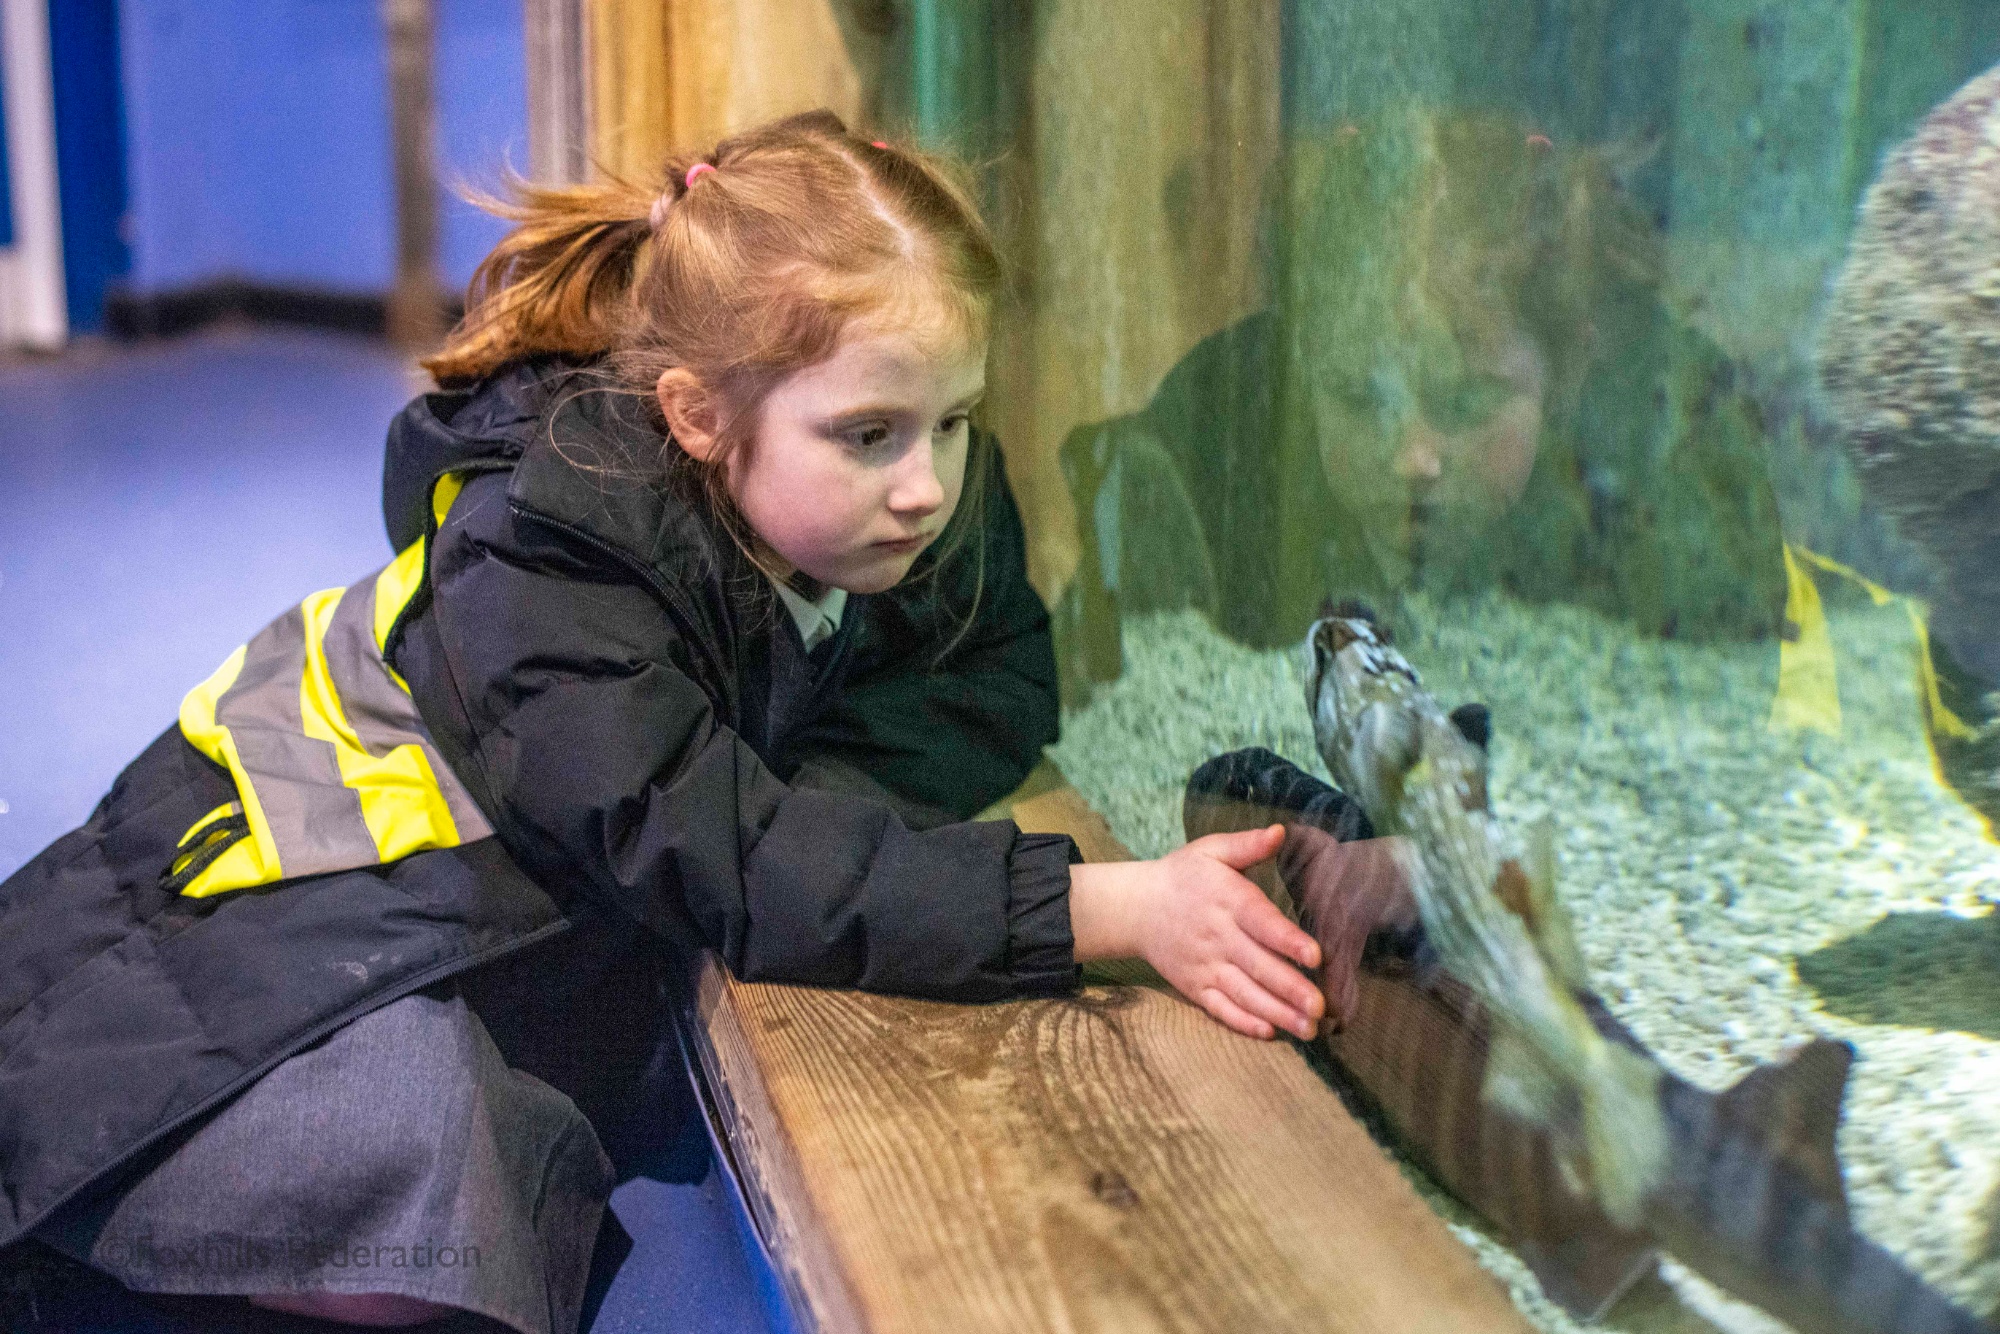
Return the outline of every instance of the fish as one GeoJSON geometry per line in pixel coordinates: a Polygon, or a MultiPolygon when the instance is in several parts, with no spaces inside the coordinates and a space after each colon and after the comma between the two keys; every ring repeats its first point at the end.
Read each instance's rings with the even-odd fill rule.
{"type": "Polygon", "coordinates": [[[1835,1144],[1853,1045],[1818,1035],[1716,1094],[1680,1079],[1625,1026],[1591,987],[1574,927],[1556,891],[1553,826],[1544,821],[1517,832],[1495,816],[1488,794],[1487,715],[1478,705],[1445,711],[1367,608],[1346,605],[1314,622],[1304,641],[1307,707],[1332,786],[1264,749],[1215,757],[1191,774],[1182,809],[1187,837],[1283,824],[1287,835],[1277,857],[1246,872],[1320,943],[1329,1017],[1319,1039],[1339,1072],[1412,1159],[1512,1245],[1554,1301],[1579,1319],[1600,1319],[1668,1254],[1721,1288],[1810,1334],[1993,1334],[1993,1327],[1954,1303],[1853,1226],[1835,1144]]]}

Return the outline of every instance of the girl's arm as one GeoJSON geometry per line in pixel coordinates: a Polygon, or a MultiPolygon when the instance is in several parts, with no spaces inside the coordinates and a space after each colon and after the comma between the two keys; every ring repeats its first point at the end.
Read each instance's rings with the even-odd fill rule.
{"type": "Polygon", "coordinates": [[[561,533],[509,510],[507,474],[470,481],[436,538],[431,602],[406,628],[396,660],[444,754],[486,812],[509,855],[558,901],[585,894],[671,939],[714,947],[735,976],[970,1001],[1068,990],[1076,981],[1067,899],[1072,841],[989,821],[913,831],[879,801],[785,785],[730,727],[698,682],[701,649],[649,589],[561,533]]]}
{"type": "Polygon", "coordinates": [[[1225,1025],[1251,1036],[1270,1039],[1279,1028],[1310,1040],[1326,1004],[1317,985],[1297,969],[1318,967],[1321,949],[1311,936],[1290,921],[1239,871],[1276,854],[1285,839],[1282,825],[1263,829],[1203,837],[1158,860],[1072,866],[1070,915],[1076,960],[1142,957],[1180,991],[1225,1025]]]}

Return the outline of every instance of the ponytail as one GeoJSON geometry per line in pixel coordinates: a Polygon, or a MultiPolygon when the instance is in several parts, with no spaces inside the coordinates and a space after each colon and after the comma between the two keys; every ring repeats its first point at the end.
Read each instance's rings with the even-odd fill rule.
{"type": "Polygon", "coordinates": [[[830,353],[839,328],[861,311],[920,285],[945,298],[965,332],[983,334],[1001,276],[995,248],[956,164],[854,135],[831,111],[790,116],[725,139],[708,155],[675,154],[652,180],[550,186],[510,177],[503,197],[475,196],[471,202],[515,225],[478,266],[468,287],[465,314],[439,351],[420,363],[442,384],[475,381],[520,358],[543,352],[585,357],[609,353],[635,388],[649,389],[660,367],[682,364],[747,408],[779,377],[830,353]]]}
{"type": "Polygon", "coordinates": [[[465,315],[438,352],[420,362],[441,385],[481,379],[506,363],[531,354],[551,352],[590,356],[618,348],[627,320],[628,295],[652,231],[651,212],[659,193],[623,182],[545,187],[515,178],[509,180],[509,198],[477,197],[472,202],[516,225],[477,267],[468,287],[465,315]]]}

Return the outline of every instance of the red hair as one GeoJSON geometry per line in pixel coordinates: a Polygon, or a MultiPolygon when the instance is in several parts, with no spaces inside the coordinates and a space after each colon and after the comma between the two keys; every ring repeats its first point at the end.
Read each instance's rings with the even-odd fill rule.
{"type": "MultiPolygon", "coordinates": [[[[842,333],[857,317],[910,314],[975,347],[985,340],[1002,274],[996,250],[959,169],[945,160],[854,135],[832,112],[816,111],[779,120],[724,140],[706,155],[672,155],[650,181],[551,186],[513,181],[509,199],[478,202],[516,225],[473,273],[464,318],[423,366],[442,384],[473,382],[520,358],[542,353],[600,356],[621,386],[650,399],[661,372],[684,367],[714,396],[724,428],[716,464],[752,438],[763,398],[784,378],[833,354],[842,333]]],[[[959,510],[976,514],[987,465],[985,437],[977,432],[959,510]]],[[[719,466],[705,468],[710,498],[733,520],[719,466]]]]}

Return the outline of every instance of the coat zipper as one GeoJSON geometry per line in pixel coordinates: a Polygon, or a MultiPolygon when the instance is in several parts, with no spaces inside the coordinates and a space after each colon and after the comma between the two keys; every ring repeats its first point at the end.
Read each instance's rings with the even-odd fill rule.
{"type": "Polygon", "coordinates": [[[72,1187],[0,1245],[10,1245],[26,1235],[95,1182],[105,1179],[146,1149],[233,1096],[306,1047],[369,1012],[392,1003],[447,976],[496,959],[561,933],[572,925],[561,917],[525,936],[426,968],[389,990],[383,998],[357,1002],[308,1030],[284,1049],[283,1054],[247,1073],[176,1117],[140,1136],[132,1147],[72,1187]]]}

